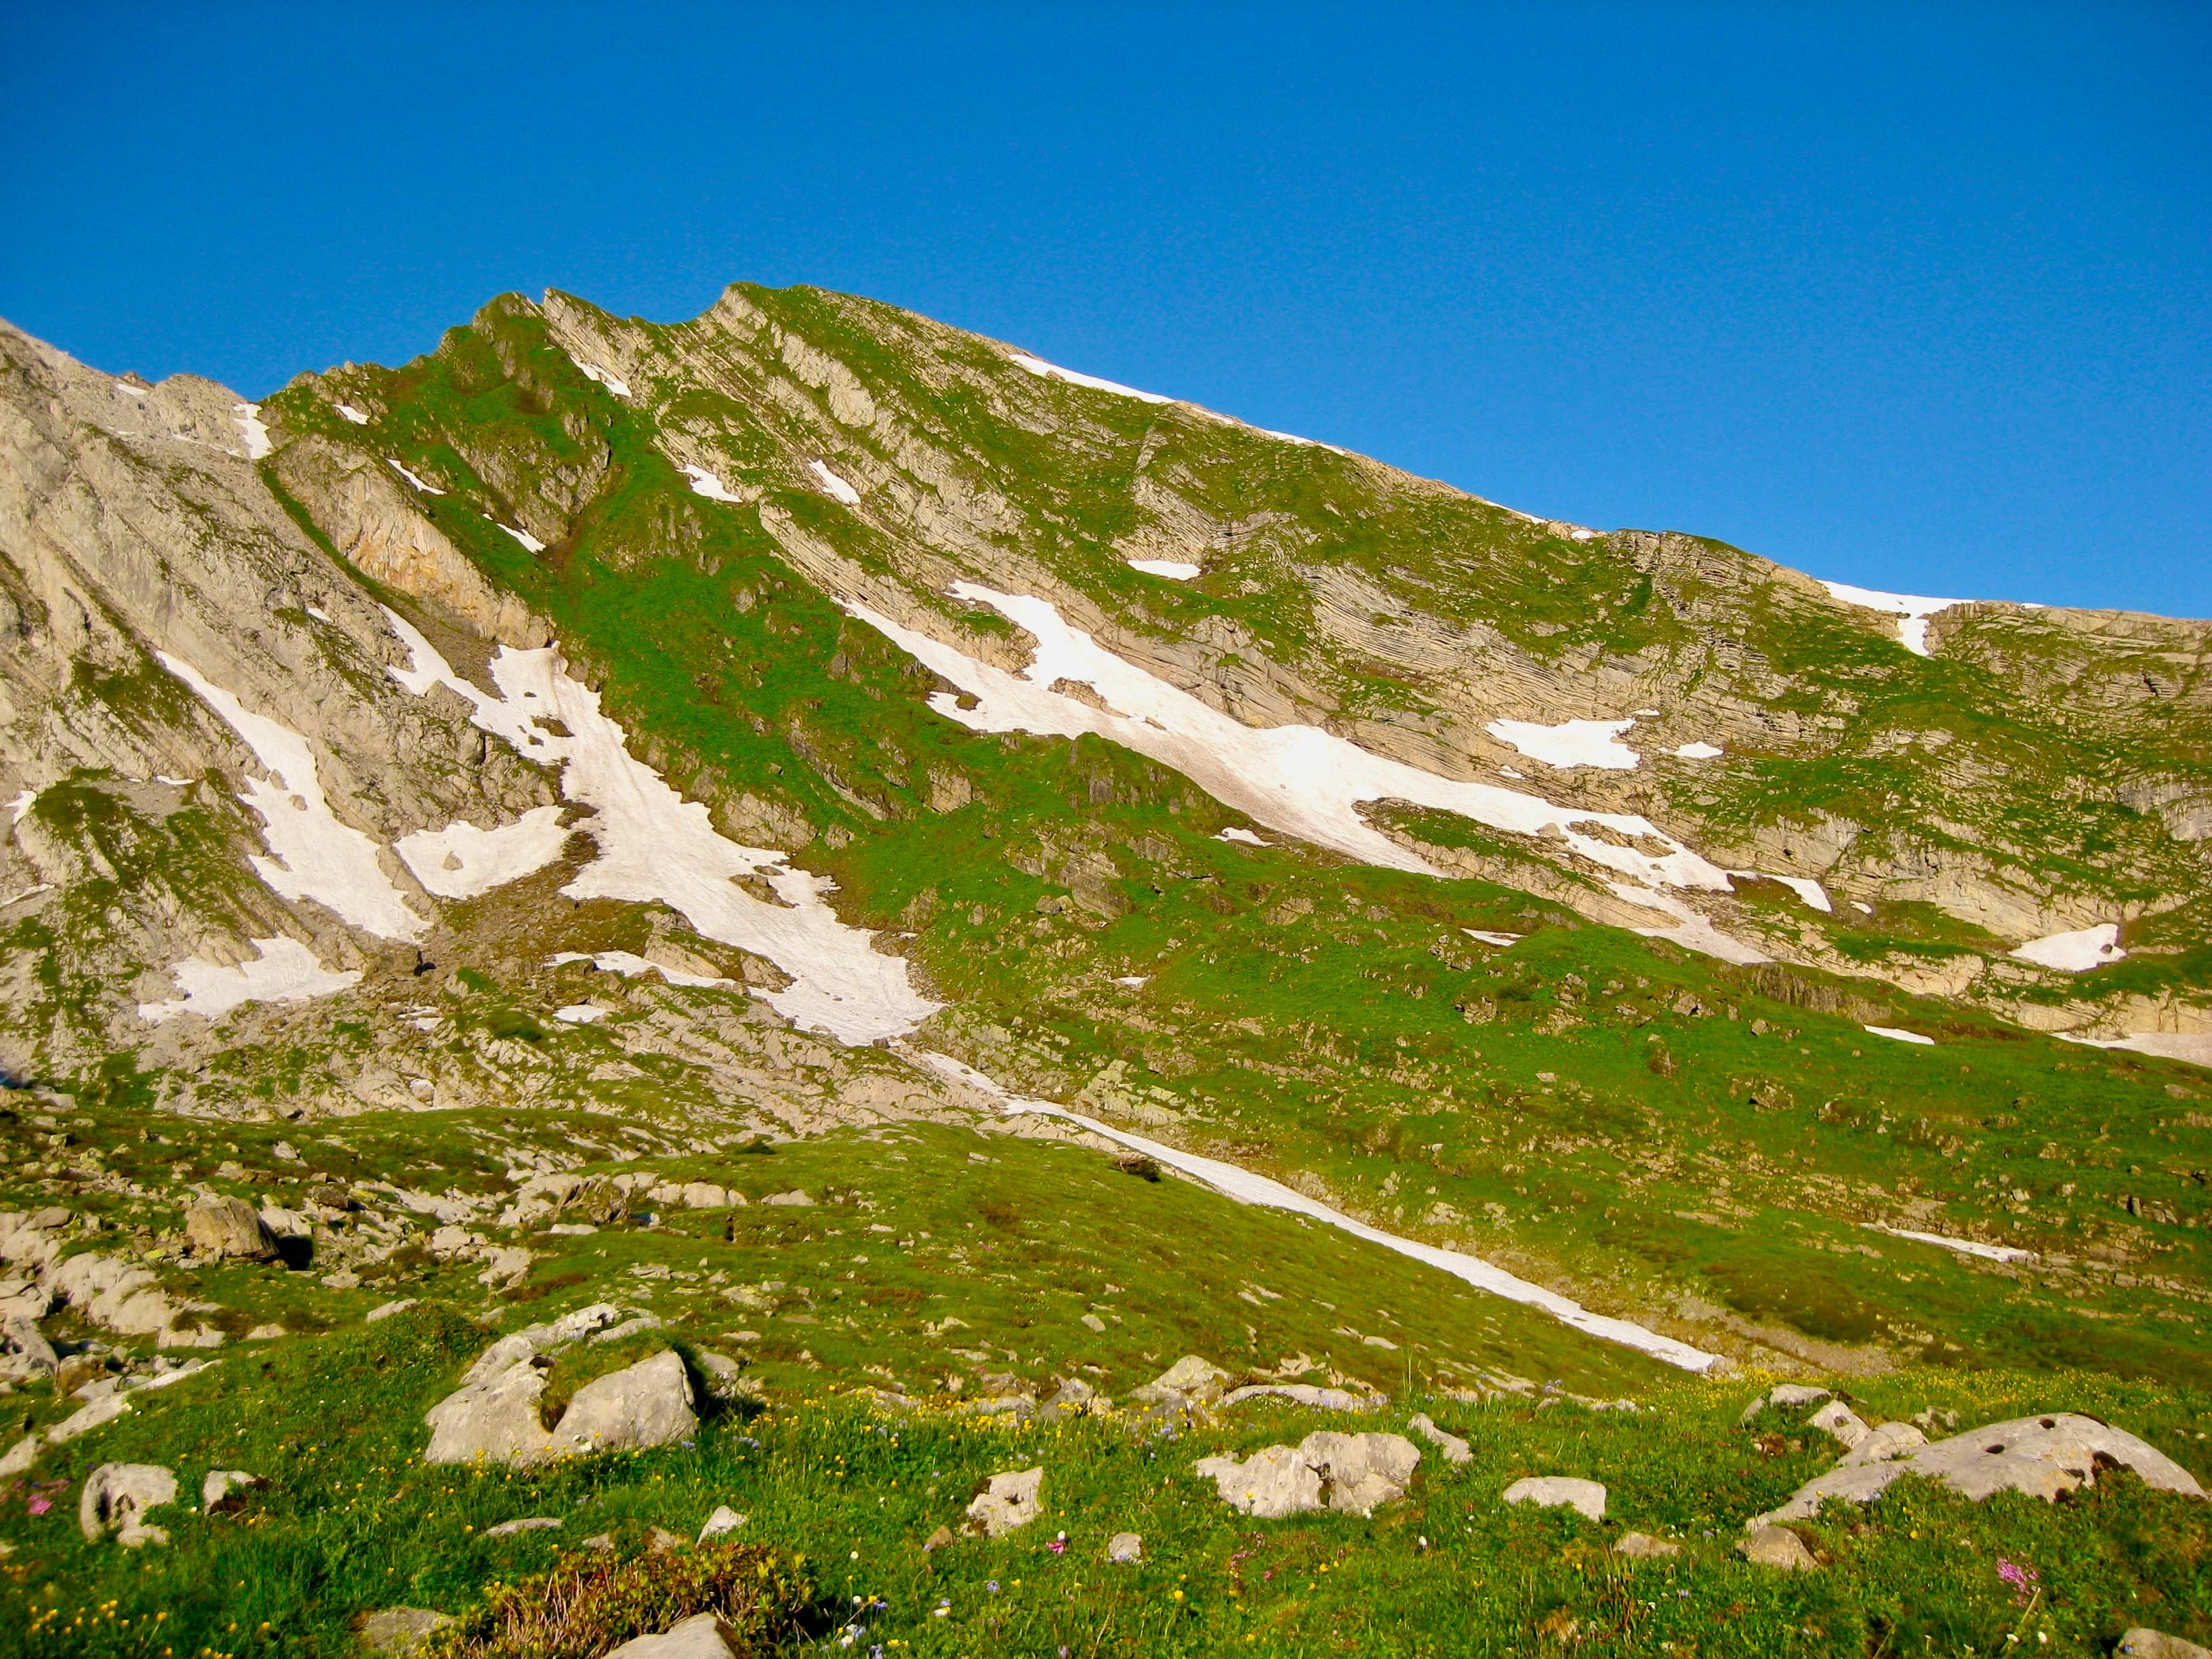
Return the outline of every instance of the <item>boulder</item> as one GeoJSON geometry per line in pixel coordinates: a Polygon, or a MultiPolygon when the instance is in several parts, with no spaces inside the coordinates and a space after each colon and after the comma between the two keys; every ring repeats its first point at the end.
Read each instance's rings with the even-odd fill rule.
{"type": "Polygon", "coordinates": [[[1107,1545],[1106,1558],[1109,1564],[1131,1565],[1143,1560],[1143,1545],[1140,1534],[1133,1532],[1121,1532],[1112,1535],[1107,1545]]]}
{"type": "Polygon", "coordinates": [[[1904,1450],[1880,1462],[1845,1462],[1802,1486],[1779,1508],[1753,1520],[1753,1526],[1812,1518],[1830,1498],[1863,1503],[1873,1502],[1898,1476],[1910,1473],[1942,1482],[1977,1502],[2005,1489],[2019,1491],[2050,1500],[2091,1482],[2101,1461],[2130,1468],[2152,1486],[2202,1498],[2205,1493],[2193,1476],[2145,1442],[2085,1415],[2063,1413],[2008,1420],[1904,1450]]]}
{"type": "Polygon", "coordinates": [[[372,1653],[395,1655],[404,1659],[421,1647],[434,1632],[457,1622],[451,1615],[432,1610],[409,1607],[397,1607],[370,1613],[362,1620],[360,1632],[364,1646],[372,1653]]]}
{"type": "Polygon", "coordinates": [[[1832,1398],[1832,1391],[1825,1388],[1802,1384],[1784,1383],[1776,1385],[1768,1394],[1747,1405],[1740,1419],[1741,1424],[1747,1425],[1762,1412],[1771,1407],[1783,1408],[1816,1404],[1832,1398]]]}
{"type": "Polygon", "coordinates": [[[155,1465],[110,1463],[100,1466],[87,1477],[81,1493],[79,1516],[81,1529],[87,1540],[96,1541],[112,1532],[125,1548],[168,1541],[165,1529],[148,1524],[143,1518],[149,1510],[175,1503],[178,1486],[172,1470],[155,1465]]]}
{"type": "Polygon", "coordinates": [[[1443,1453],[1448,1462],[1455,1465],[1464,1465],[1471,1462],[1472,1451],[1468,1442],[1440,1429],[1426,1413],[1418,1413],[1410,1418],[1409,1425],[1414,1431],[1437,1446],[1443,1453]]]}
{"type": "Polygon", "coordinates": [[[1256,1398],[1276,1397],[1318,1409],[1338,1410],[1359,1410],[1371,1403],[1367,1398],[1345,1389],[1301,1383],[1250,1384],[1235,1389],[1222,1396],[1218,1403],[1224,1407],[1256,1398]]]}
{"type": "Polygon", "coordinates": [[[816,1201],[811,1194],[804,1189],[793,1189],[767,1195],[760,1200],[763,1205],[782,1206],[813,1206],[816,1201]]]}
{"type": "Polygon", "coordinates": [[[1815,1570],[1818,1563],[1796,1533],[1778,1525],[1757,1526],[1737,1547],[1747,1560],[1753,1564],[1783,1571],[1799,1571],[1815,1570]]]}
{"type": "Polygon", "coordinates": [[[1893,1420],[1873,1428],[1863,1439],[1839,1461],[1839,1465],[1880,1462],[1928,1443],[1925,1434],[1913,1424],[1893,1420]]]}
{"type": "Polygon", "coordinates": [[[433,1432],[423,1458],[430,1464],[464,1463],[477,1460],[512,1464],[536,1461],[548,1455],[554,1442],[539,1420],[538,1402],[545,1380],[527,1357],[513,1361],[483,1380],[468,1382],[430,1409],[425,1419],[433,1432]]]}
{"type": "Polygon", "coordinates": [[[514,1519],[486,1528],[479,1536],[487,1540],[517,1535],[535,1531],[557,1529],[563,1522],[557,1517],[536,1516],[514,1519]]]}
{"type": "Polygon", "coordinates": [[[1847,1450],[1853,1450],[1867,1442],[1875,1431],[1841,1401],[1832,1400],[1806,1421],[1806,1426],[1819,1429],[1838,1440],[1847,1450]]]}
{"type": "Polygon", "coordinates": [[[1602,1484],[1575,1477],[1547,1476],[1522,1479],[1506,1487],[1501,1500],[1510,1506],[1527,1504],[1540,1506],[1572,1508],[1593,1522],[1603,1520],[1608,1492],[1602,1484]]]}
{"type": "Polygon", "coordinates": [[[988,1537],[998,1538],[1036,1519],[1041,1510],[1042,1466],[1027,1470],[994,1474],[972,1500],[965,1511],[988,1537]]]}
{"type": "Polygon", "coordinates": [[[596,1378],[577,1390],[561,1418],[544,1455],[558,1456],[656,1446],[695,1437],[699,1427],[690,1378],[680,1354],[665,1351],[627,1368],[596,1378]]]}
{"type": "Polygon", "coordinates": [[[717,1507],[702,1525],[696,1540],[700,1542],[737,1530],[746,1523],[747,1517],[724,1505],[717,1507]]]}
{"type": "Polygon", "coordinates": [[[2124,1633],[2113,1651],[2130,1659],[2212,1659],[2212,1649],[2147,1627],[2133,1627],[2124,1633]]]}
{"type": "Polygon", "coordinates": [[[264,1479],[242,1470],[215,1470],[208,1473],[203,1481],[201,1491],[201,1506],[204,1512],[210,1514],[237,1508],[246,1492],[264,1487],[267,1483],[264,1479]]]}
{"type": "Polygon", "coordinates": [[[52,1346],[40,1331],[33,1317],[24,1313],[10,1313],[0,1318],[0,1375],[14,1381],[28,1381],[37,1376],[56,1376],[63,1365],[52,1346]]]}
{"type": "Polygon", "coordinates": [[[637,1638],[611,1650],[605,1659],[737,1659],[732,1635],[716,1613],[706,1613],[690,1617],[662,1633],[637,1638]]]}
{"type": "Polygon", "coordinates": [[[1656,1538],[1640,1532],[1632,1531],[1623,1534],[1613,1547],[1614,1552],[1632,1559],[1655,1559],[1680,1555],[1682,1547],[1677,1543],[1656,1538]]]}
{"type": "Polygon", "coordinates": [[[275,1242],[253,1206],[240,1199],[218,1194],[202,1195],[186,1212],[185,1221],[185,1239],[191,1249],[205,1255],[226,1259],[268,1260],[276,1255],[275,1242]]]}
{"type": "Polygon", "coordinates": [[[372,1310],[363,1316],[364,1323],[377,1322],[404,1312],[417,1305],[417,1298],[405,1297],[386,1303],[372,1310]]]}
{"type": "Polygon", "coordinates": [[[1219,1498],[1242,1512],[1266,1520],[1331,1509],[1364,1515],[1383,1503],[1401,1496],[1419,1460],[1419,1451],[1402,1437],[1389,1434],[1349,1434],[1324,1431],[1310,1435],[1297,1447],[1279,1445],[1264,1448],[1243,1461],[1221,1455],[1198,1462],[1195,1471],[1214,1480],[1219,1498]]]}
{"type": "Polygon", "coordinates": [[[1152,1382],[1132,1390],[1131,1398],[1146,1404],[1178,1406],[1211,1403],[1221,1395],[1229,1375],[1200,1356],[1184,1356],[1152,1382]]]}

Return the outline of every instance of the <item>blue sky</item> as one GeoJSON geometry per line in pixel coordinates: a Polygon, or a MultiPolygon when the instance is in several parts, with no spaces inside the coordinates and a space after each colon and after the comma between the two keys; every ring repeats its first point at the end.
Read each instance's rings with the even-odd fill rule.
{"type": "Polygon", "coordinates": [[[1819,574],[1886,588],[2212,614],[2212,8],[1789,6],[763,8],[524,5],[10,8],[0,18],[0,314],[103,368],[204,373],[257,394],[308,367],[414,356],[495,292],[556,286],[657,320],[695,314],[731,279],[813,283],[875,295],[1025,346],[1058,362],[1358,449],[1526,509],[1595,525],[1679,528],[1718,537],[1819,574]]]}

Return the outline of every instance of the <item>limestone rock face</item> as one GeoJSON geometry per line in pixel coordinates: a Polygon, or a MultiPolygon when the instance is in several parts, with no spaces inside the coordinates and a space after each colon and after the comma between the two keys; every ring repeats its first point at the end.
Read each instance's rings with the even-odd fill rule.
{"type": "Polygon", "coordinates": [[[1593,1522],[1603,1520],[1608,1495],[1607,1488],[1601,1483],[1575,1477],[1547,1476],[1522,1479],[1508,1486],[1501,1496],[1506,1504],[1528,1504],[1543,1507],[1571,1507],[1593,1522]]]}
{"type": "Polygon", "coordinates": [[[143,1464],[111,1463],[100,1466],[87,1477],[80,1495],[79,1522],[85,1538],[95,1542],[112,1532],[125,1548],[168,1541],[166,1530],[144,1521],[148,1511],[175,1503],[178,1487],[173,1472],[165,1467],[143,1464]]]}
{"type": "Polygon", "coordinates": [[[977,1493],[969,1505],[966,1513],[988,1537],[997,1538],[1035,1520],[1040,1512],[1043,1470],[1042,1467],[992,1475],[983,1491],[977,1493]]]}
{"type": "Polygon", "coordinates": [[[2149,1486],[2202,1498],[2204,1491],[2191,1474],[2141,1439],[2085,1416],[2064,1413],[2001,1422],[1933,1443],[1905,1447],[1881,1462],[1860,1462],[1848,1457],[1836,1468],[1808,1482],[1755,1524],[1809,1519],[1828,1498],[1871,1503],[1899,1476],[1909,1473],[1936,1480],[1978,1502],[2003,1490],[2021,1491],[2049,1500],[2092,1482],[2100,1460],[2131,1469],[2149,1486]]]}

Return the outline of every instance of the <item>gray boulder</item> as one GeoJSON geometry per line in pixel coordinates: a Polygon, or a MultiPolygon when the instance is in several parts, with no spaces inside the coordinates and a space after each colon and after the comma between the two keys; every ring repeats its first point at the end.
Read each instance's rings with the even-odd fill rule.
{"type": "Polygon", "coordinates": [[[1198,1462],[1195,1471],[1213,1480],[1220,1498],[1242,1512],[1266,1520],[1328,1510],[1366,1515],[1382,1504],[1402,1496],[1419,1461],[1419,1450],[1401,1436],[1378,1433],[1351,1434],[1321,1430],[1295,1447],[1279,1445],[1264,1448],[1243,1460],[1221,1455],[1198,1462]]]}
{"type": "Polygon", "coordinates": [[[1426,1413],[1416,1413],[1410,1419],[1409,1426],[1417,1433],[1434,1444],[1442,1451],[1447,1461],[1455,1465],[1464,1465],[1471,1462],[1472,1451],[1468,1442],[1440,1429],[1426,1413]]]}
{"type": "Polygon", "coordinates": [[[969,1504],[966,1513],[988,1537],[998,1538],[1036,1519],[1041,1511],[1041,1489],[1043,1470],[1041,1466],[1031,1469],[994,1474],[969,1504]]]}
{"type": "Polygon", "coordinates": [[[2115,1649],[2115,1653],[2130,1659],[2212,1659],[2212,1649],[2146,1627],[2133,1627],[2124,1633],[2115,1649]]]}
{"type": "Polygon", "coordinates": [[[1603,1520],[1607,1499],[1607,1489],[1601,1483],[1575,1477],[1546,1476],[1522,1479],[1506,1487],[1501,1500],[1510,1506],[1526,1504],[1540,1506],[1572,1508],[1593,1522],[1603,1520]]]}
{"type": "Polygon", "coordinates": [[[227,1259],[267,1260],[276,1255],[276,1243],[254,1207],[240,1199],[211,1194],[199,1198],[186,1212],[185,1229],[188,1245],[201,1255],[227,1259]]]}
{"type": "Polygon", "coordinates": [[[1182,1358],[1154,1380],[1132,1390],[1131,1399],[1150,1405],[1183,1406],[1209,1404],[1220,1397],[1230,1375],[1201,1357],[1193,1355],[1182,1358]]]}
{"type": "Polygon", "coordinates": [[[703,1524],[699,1533],[697,1541],[702,1542],[736,1530],[746,1524],[748,1517],[723,1504],[716,1508],[703,1524]]]}
{"type": "Polygon", "coordinates": [[[1682,1552],[1679,1544],[1637,1531],[1623,1534],[1613,1547],[1615,1553],[1632,1559],[1654,1559],[1677,1556],[1682,1552]]]}
{"type": "Polygon", "coordinates": [[[732,1636],[717,1614],[707,1612],[686,1620],[663,1633],[637,1638],[612,1650],[605,1659],[736,1659],[732,1636]]]}
{"type": "Polygon", "coordinates": [[[1218,1403],[1225,1407],[1258,1398],[1274,1397],[1319,1409],[1349,1411],[1364,1408],[1371,1402],[1366,1397],[1345,1389],[1301,1383],[1247,1384],[1222,1395],[1218,1403]]]}
{"type": "Polygon", "coordinates": [[[433,1432],[423,1458],[428,1464],[465,1463],[480,1459],[492,1463],[519,1464],[538,1461],[549,1454],[554,1440],[539,1421],[538,1402],[545,1384],[543,1374],[526,1358],[508,1364],[483,1380],[467,1382],[430,1409],[425,1419],[433,1432]]]}
{"type": "Polygon", "coordinates": [[[1874,1429],[1842,1401],[1832,1400],[1806,1420],[1806,1426],[1821,1430],[1839,1442],[1848,1450],[1855,1450],[1872,1436],[1874,1429]]]}
{"type": "Polygon", "coordinates": [[[1738,1549],[1750,1563],[1781,1571],[1801,1571],[1816,1570],[1818,1563],[1796,1534],[1778,1525],[1757,1526],[1738,1546],[1738,1549]]]}
{"type": "Polygon", "coordinates": [[[201,1506],[204,1512],[212,1514],[237,1507],[246,1492],[265,1486],[266,1480],[243,1470],[215,1470],[208,1473],[203,1481],[201,1491],[201,1506]]]}
{"type": "Polygon", "coordinates": [[[487,1540],[518,1535],[535,1531],[558,1529],[563,1522],[557,1517],[536,1516],[514,1519],[486,1528],[479,1536],[487,1540]]]}
{"type": "Polygon", "coordinates": [[[1143,1560],[1143,1545],[1140,1534],[1133,1532],[1121,1532],[1111,1536],[1107,1546],[1106,1559],[1110,1564],[1131,1565],[1143,1560]]]}
{"type": "Polygon", "coordinates": [[[404,1659],[415,1652],[437,1631],[455,1622],[453,1616],[432,1610],[409,1607],[397,1607],[370,1613],[362,1620],[360,1632],[364,1646],[372,1653],[393,1655],[404,1659]]]}
{"type": "Polygon", "coordinates": [[[79,1527],[88,1540],[97,1541],[112,1532],[125,1547],[136,1548],[149,1543],[167,1543],[168,1535],[164,1528],[147,1523],[143,1517],[151,1510],[174,1504],[178,1488],[173,1471],[155,1465],[110,1463],[99,1467],[87,1477],[80,1497],[79,1527]]]}
{"type": "Polygon", "coordinates": [[[1777,1385],[1766,1395],[1754,1401],[1746,1407],[1740,1419],[1741,1424],[1747,1425],[1762,1412],[1771,1407],[1788,1407],[1817,1404],[1832,1397],[1832,1391],[1825,1388],[1802,1384],[1783,1383],[1777,1385]]]}
{"type": "Polygon", "coordinates": [[[1900,1451],[1880,1462],[1845,1462],[1803,1486],[1784,1504],[1752,1522],[1751,1526],[1812,1518],[1829,1498],[1863,1503],[1873,1502],[1897,1477],[1910,1473],[1939,1481],[1978,1502],[2002,1490],[2021,1491],[2049,1501],[2093,1481],[2100,1459],[2129,1468],[2154,1487],[2202,1498],[2204,1491],[2187,1471],[2137,1437],[2078,1413],[2062,1413],[2008,1420],[1900,1451]]]}
{"type": "Polygon", "coordinates": [[[689,1375],[679,1354],[665,1350],[628,1368],[598,1377],[579,1389],[562,1414],[543,1456],[577,1455],[599,1451],[647,1448],[695,1437],[699,1428],[689,1375]]]}

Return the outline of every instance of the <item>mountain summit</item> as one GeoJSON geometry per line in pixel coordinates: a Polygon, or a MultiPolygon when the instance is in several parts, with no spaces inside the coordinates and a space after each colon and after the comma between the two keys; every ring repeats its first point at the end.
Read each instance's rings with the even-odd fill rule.
{"type": "MultiPolygon", "coordinates": [[[[601,1450],[648,1419],[734,1457],[742,1414],[861,1388],[908,1421],[1090,1422],[1118,1395],[1201,1438],[1218,1403],[1380,1413],[1414,1395],[1530,1425],[1554,1400],[1704,1401],[1744,1367],[1897,1392],[1885,1456],[1940,1438],[1903,1399],[1942,1366],[1952,1412],[2124,1411],[2148,1434],[2212,1377],[2203,1234],[2212,1100],[2212,623],[1876,592],[1812,578],[1705,538],[1553,521],[861,299],[738,285],[690,323],[620,319],[566,294],[497,298],[416,362],[307,374],[257,405],[203,380],[117,378],[0,325],[0,1024],[3,1365],[26,1394],[15,1475],[70,1468],[119,1410],[248,1339],[301,1382],[336,1363],[374,1368],[379,1457],[450,1446],[522,1468],[601,1450]]],[[[1207,1472],[1233,1510],[1386,1511],[1411,1480],[1393,1449],[1319,1449],[1207,1472]]],[[[1765,1425],[1775,1471],[1668,1520],[1794,1521],[1805,1436],[1765,1425]]],[[[2194,1447],[2091,1448],[2172,1501],[2194,1447]]],[[[972,1513],[992,1540],[1030,1522],[1038,1492],[1000,1470],[972,1513]]],[[[1735,1465],[1735,1399],[1680,1467],[1735,1465]]],[[[475,1556],[431,1586],[458,1607],[492,1571],[475,1556]]],[[[369,1607],[366,1586],[288,1605],[334,1620],[369,1607]]],[[[812,1630],[807,1589],[759,1629],[812,1630]]]]}

